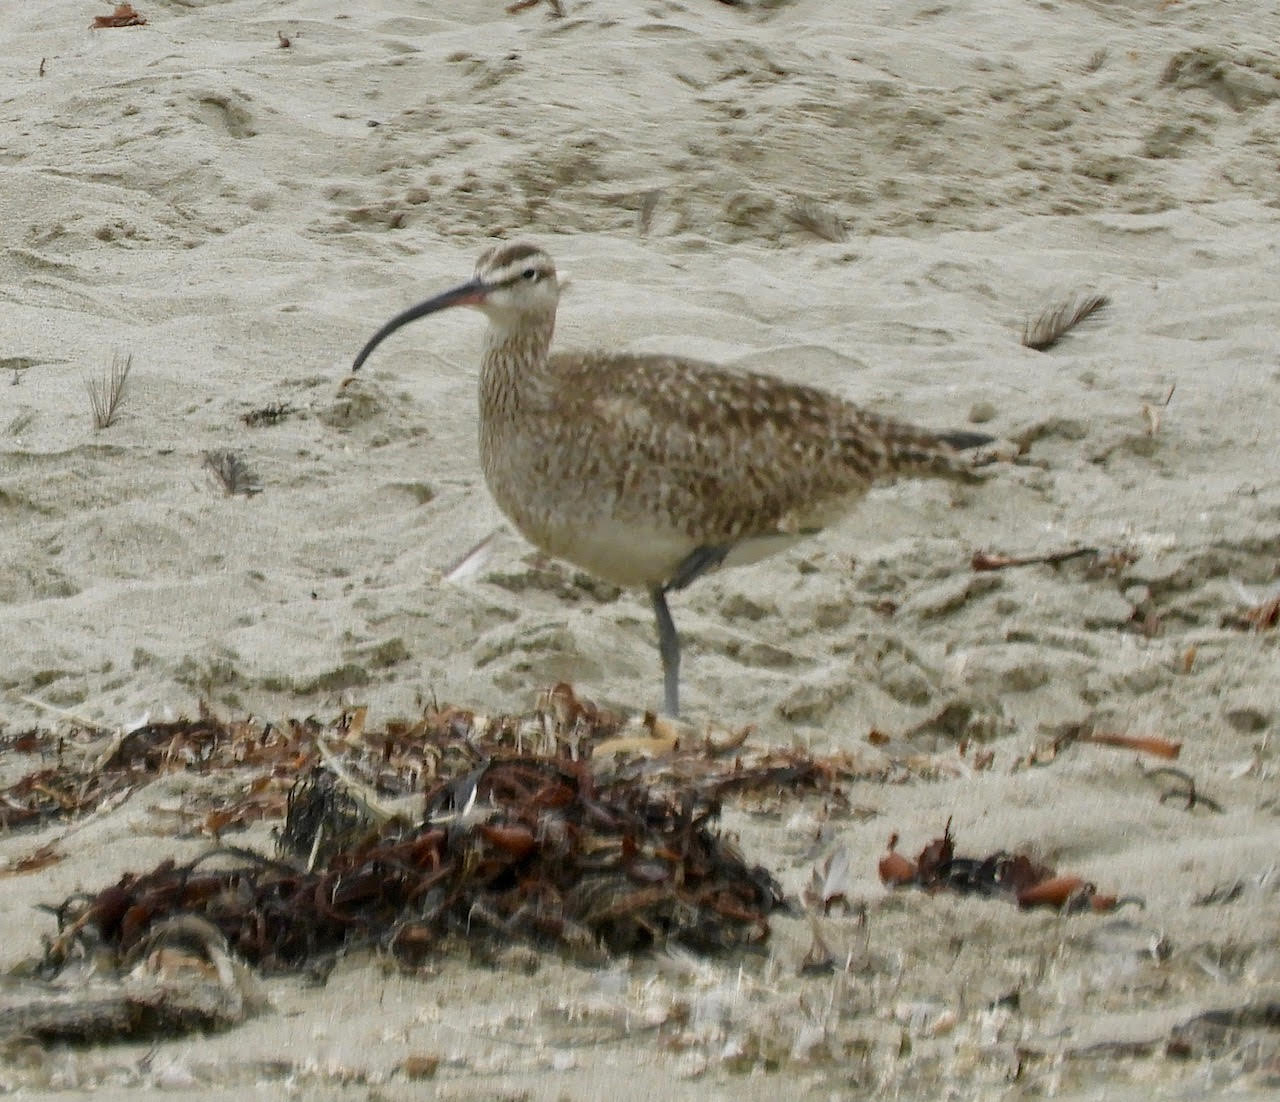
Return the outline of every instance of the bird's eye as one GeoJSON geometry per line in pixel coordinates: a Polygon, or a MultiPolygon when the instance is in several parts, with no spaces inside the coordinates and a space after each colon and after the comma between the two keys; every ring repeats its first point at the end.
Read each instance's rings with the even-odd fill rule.
{"type": "Polygon", "coordinates": [[[522,271],[521,276],[525,281],[533,282],[537,280],[539,275],[538,271],[534,268],[530,267],[522,271]]]}

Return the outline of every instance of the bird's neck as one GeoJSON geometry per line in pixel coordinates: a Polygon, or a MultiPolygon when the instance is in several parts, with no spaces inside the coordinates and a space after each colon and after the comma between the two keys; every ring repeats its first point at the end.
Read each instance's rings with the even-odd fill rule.
{"type": "Polygon", "coordinates": [[[481,416],[492,416],[536,400],[547,389],[551,381],[546,370],[549,351],[555,324],[554,314],[534,317],[524,316],[509,322],[504,319],[491,320],[485,335],[480,378],[481,416]]]}

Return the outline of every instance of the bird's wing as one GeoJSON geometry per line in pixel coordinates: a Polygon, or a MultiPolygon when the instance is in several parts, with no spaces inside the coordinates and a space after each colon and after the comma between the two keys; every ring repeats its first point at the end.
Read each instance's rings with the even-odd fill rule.
{"type": "Polygon", "coordinates": [[[822,526],[890,468],[894,423],[863,411],[827,391],[677,357],[599,353],[554,356],[551,365],[557,375],[558,415],[581,432],[587,445],[614,453],[609,465],[626,483],[618,486],[617,500],[664,498],[670,516],[698,516],[705,530],[726,541],[822,526]]]}

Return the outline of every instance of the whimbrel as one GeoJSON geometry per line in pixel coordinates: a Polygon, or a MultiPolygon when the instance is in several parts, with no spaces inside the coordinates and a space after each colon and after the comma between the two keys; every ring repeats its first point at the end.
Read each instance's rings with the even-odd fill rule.
{"type": "Polygon", "coordinates": [[[655,614],[667,713],[678,715],[680,644],[666,598],[714,569],[756,561],[812,534],[847,513],[875,481],[906,475],[969,480],[975,477],[959,451],[989,442],[991,438],[970,432],[932,432],[870,413],[828,392],[762,374],[740,372],[683,357],[609,352],[550,352],[561,285],[551,258],[534,245],[519,243],[491,247],[478,259],[473,278],[393,317],[370,338],[352,364],[357,371],[386,336],[412,321],[453,306],[475,306],[488,317],[479,382],[479,449],[486,483],[500,508],[535,546],[619,587],[647,590],[655,614]]]}

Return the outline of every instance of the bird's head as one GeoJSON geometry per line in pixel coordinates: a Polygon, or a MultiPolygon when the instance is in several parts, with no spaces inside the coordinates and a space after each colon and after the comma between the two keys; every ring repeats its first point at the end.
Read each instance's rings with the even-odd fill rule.
{"type": "Polygon", "coordinates": [[[406,310],[383,325],[369,340],[354,361],[352,371],[358,370],[377,346],[394,331],[415,320],[454,306],[471,306],[484,312],[494,326],[505,329],[554,316],[561,290],[566,284],[558,276],[552,259],[541,248],[525,243],[514,243],[491,247],[479,257],[472,279],[406,310]]]}

